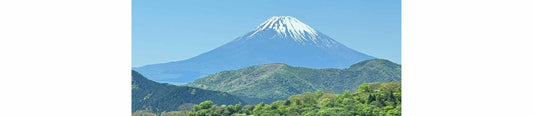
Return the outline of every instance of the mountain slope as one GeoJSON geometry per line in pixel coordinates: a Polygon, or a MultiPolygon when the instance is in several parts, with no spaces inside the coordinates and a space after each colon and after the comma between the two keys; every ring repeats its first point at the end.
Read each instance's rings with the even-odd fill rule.
{"type": "Polygon", "coordinates": [[[300,67],[295,67],[279,63],[253,66],[237,70],[225,71],[213,74],[197,80],[192,83],[187,84],[184,86],[196,87],[209,90],[223,91],[240,97],[248,103],[254,104],[263,101],[267,103],[277,100],[285,99],[291,95],[298,94],[305,92],[320,90],[327,91],[331,91],[335,93],[341,93],[345,90],[355,90],[361,83],[378,82],[384,82],[401,81],[401,66],[386,60],[380,59],[373,59],[364,61],[353,65],[349,68],[345,69],[335,69],[331,68],[325,69],[315,69],[300,67]]]}
{"type": "Polygon", "coordinates": [[[180,105],[188,103],[197,104],[203,101],[212,100],[216,104],[233,104],[242,103],[244,102],[234,96],[224,92],[220,92],[216,91],[206,90],[190,87],[178,86],[166,84],[158,83],[147,79],[142,75],[132,70],[132,112],[139,110],[143,110],[147,109],[153,112],[172,111],[176,111],[180,105]]]}
{"type": "Polygon", "coordinates": [[[310,116],[401,116],[401,82],[380,83],[376,82],[374,83],[369,83],[361,84],[359,88],[354,92],[345,92],[341,94],[337,94],[325,93],[321,91],[311,92],[306,92],[302,94],[294,95],[285,100],[281,100],[268,104],[262,103],[256,104],[252,107],[235,108],[237,109],[232,111],[232,107],[226,106],[216,106],[216,108],[208,102],[202,102],[206,105],[203,109],[199,107],[188,113],[193,116],[207,116],[220,114],[220,108],[226,114],[233,114],[236,116],[310,116]]]}
{"type": "Polygon", "coordinates": [[[192,58],[186,60],[173,62],[149,65],[141,67],[135,69],[147,77],[158,82],[177,83],[186,83],[194,81],[196,79],[207,75],[226,70],[233,70],[254,65],[273,63],[283,63],[294,66],[299,66],[313,68],[346,68],[350,65],[364,60],[373,59],[374,57],[358,52],[339,43],[326,35],[319,32],[295,18],[287,16],[275,16],[262,23],[254,30],[238,38],[215,49],[192,58]]]}

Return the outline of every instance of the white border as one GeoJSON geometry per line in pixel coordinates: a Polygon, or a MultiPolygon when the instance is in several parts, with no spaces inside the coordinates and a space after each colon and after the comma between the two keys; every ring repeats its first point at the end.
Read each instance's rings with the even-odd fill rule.
{"type": "MultiPolygon", "coordinates": [[[[0,1],[0,82],[0,104],[3,115],[78,115],[82,116],[105,115],[130,115],[131,84],[130,79],[131,53],[131,1],[127,0],[114,1],[104,0],[81,1],[63,0],[21,0],[17,1],[0,1]]],[[[453,0],[441,1],[419,0],[403,0],[402,26],[403,114],[408,116],[489,115],[529,115],[532,103],[531,84],[533,75],[532,50],[532,3],[528,0],[511,0],[503,1],[481,0],[453,0]]]]}

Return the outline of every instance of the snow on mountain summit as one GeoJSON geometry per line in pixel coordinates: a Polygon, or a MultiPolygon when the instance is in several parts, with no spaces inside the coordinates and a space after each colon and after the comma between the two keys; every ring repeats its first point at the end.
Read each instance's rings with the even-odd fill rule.
{"type": "Polygon", "coordinates": [[[313,43],[317,43],[317,38],[319,34],[317,31],[295,18],[290,16],[274,16],[259,25],[252,34],[249,35],[248,38],[252,38],[253,36],[257,35],[257,33],[264,31],[275,31],[277,35],[278,36],[282,38],[291,38],[295,40],[296,41],[301,42],[312,41],[313,43]]]}
{"type": "Polygon", "coordinates": [[[328,36],[315,30],[297,19],[289,16],[274,16],[262,23],[254,29],[217,48],[189,59],[166,63],[148,65],[134,69],[152,80],[165,83],[188,83],[202,77],[222,71],[229,70],[234,70],[255,65],[275,63],[283,63],[288,65],[312,68],[344,68],[349,67],[353,64],[362,61],[375,58],[347,47],[328,36]]]}

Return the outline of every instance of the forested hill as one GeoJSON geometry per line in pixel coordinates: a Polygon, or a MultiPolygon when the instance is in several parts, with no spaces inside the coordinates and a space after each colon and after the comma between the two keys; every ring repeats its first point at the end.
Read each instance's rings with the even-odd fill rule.
{"type": "MultiPolygon", "coordinates": [[[[321,91],[311,92],[306,92],[302,94],[294,95],[285,100],[276,101],[271,104],[262,103],[251,105],[243,105],[239,104],[231,105],[216,105],[211,101],[206,101],[194,106],[191,111],[175,111],[163,113],[160,116],[242,116],[401,116],[401,82],[391,82],[389,83],[368,83],[362,84],[355,92],[346,91],[341,94],[333,94],[321,91]]],[[[146,112],[135,112],[132,116],[154,116],[154,113],[146,112]]]]}
{"type": "Polygon", "coordinates": [[[227,92],[232,94],[238,96],[249,104],[256,104],[260,102],[270,103],[277,100],[287,99],[289,96],[305,92],[321,90],[324,91],[330,91],[333,93],[341,93],[345,90],[355,91],[359,85],[363,83],[378,82],[384,82],[401,81],[401,65],[382,59],[374,59],[360,62],[346,69],[314,69],[302,67],[295,67],[279,63],[253,66],[237,70],[219,72],[197,80],[192,83],[187,84],[184,86],[196,87],[209,90],[213,90],[227,92]]]}
{"type": "Polygon", "coordinates": [[[149,80],[142,75],[137,72],[132,70],[132,112],[139,110],[148,110],[152,112],[175,111],[180,110],[179,107],[183,108],[190,107],[194,104],[198,104],[203,101],[210,100],[219,105],[226,104],[236,104],[244,102],[237,97],[227,93],[223,92],[213,91],[190,87],[170,85],[170,84],[159,83],[149,80]]]}

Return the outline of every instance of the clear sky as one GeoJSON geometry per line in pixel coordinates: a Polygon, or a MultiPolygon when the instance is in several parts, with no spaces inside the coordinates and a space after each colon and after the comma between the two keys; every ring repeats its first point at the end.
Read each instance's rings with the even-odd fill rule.
{"type": "Polygon", "coordinates": [[[236,0],[229,1],[217,0],[196,0],[192,1],[178,0],[132,0],[132,65],[136,67],[151,64],[183,60],[196,56],[220,46],[250,31],[264,21],[273,16],[293,16],[316,30],[325,34],[352,49],[379,58],[390,60],[397,63],[401,63],[401,0],[337,0],[333,1],[321,0],[236,0]]]}

